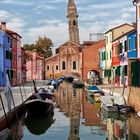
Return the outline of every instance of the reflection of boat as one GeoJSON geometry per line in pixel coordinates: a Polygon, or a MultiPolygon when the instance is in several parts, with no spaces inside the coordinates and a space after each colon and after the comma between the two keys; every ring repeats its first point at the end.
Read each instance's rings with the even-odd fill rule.
{"type": "Polygon", "coordinates": [[[25,124],[28,129],[31,133],[36,135],[40,135],[46,132],[48,129],[52,124],[53,122],[54,124],[54,120],[53,118],[54,112],[53,112],[49,114],[44,116],[44,115],[37,117],[33,117],[27,116],[25,119],[25,124]]]}
{"type": "Polygon", "coordinates": [[[65,76],[65,81],[71,83],[72,83],[74,79],[75,78],[71,76],[67,76],[66,78],[65,76]]]}
{"type": "Polygon", "coordinates": [[[115,112],[120,111],[118,112],[124,113],[130,111],[130,107],[125,105],[125,101],[123,97],[124,96],[117,96],[119,97],[111,96],[102,96],[100,97],[101,103],[101,108],[103,108],[107,111],[111,112],[115,112]]]}
{"type": "Polygon", "coordinates": [[[123,120],[127,118],[126,117],[125,115],[118,112],[109,112],[102,108],[101,107],[100,114],[101,118],[104,119],[110,118],[115,119],[123,120]]]}
{"type": "Polygon", "coordinates": [[[98,92],[98,93],[102,91],[96,86],[94,85],[90,86],[89,86],[85,89],[89,92],[94,92],[92,93],[98,92]]]}
{"type": "Polygon", "coordinates": [[[78,79],[75,78],[72,83],[74,88],[83,88],[84,86],[83,82],[78,79]]]}
{"type": "Polygon", "coordinates": [[[48,100],[44,101],[39,99],[35,99],[33,100],[29,100],[26,102],[25,103],[25,108],[27,109],[28,115],[34,116],[42,114],[47,114],[54,109],[54,105],[52,101],[50,100],[48,100]]]}

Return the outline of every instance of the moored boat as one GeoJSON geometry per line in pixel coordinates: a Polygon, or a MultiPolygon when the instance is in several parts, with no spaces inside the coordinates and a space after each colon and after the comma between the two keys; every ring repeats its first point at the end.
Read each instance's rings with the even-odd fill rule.
{"type": "Polygon", "coordinates": [[[40,99],[34,99],[32,100],[28,100],[27,103],[26,101],[24,105],[27,110],[28,116],[37,116],[41,114],[47,114],[53,110],[55,106],[54,105],[53,101],[49,100],[44,101],[40,99]]]}

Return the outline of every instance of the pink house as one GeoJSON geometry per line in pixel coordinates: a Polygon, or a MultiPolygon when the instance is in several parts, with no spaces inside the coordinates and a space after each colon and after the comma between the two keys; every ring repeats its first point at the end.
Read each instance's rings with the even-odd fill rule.
{"type": "Polygon", "coordinates": [[[44,66],[44,57],[43,57],[38,54],[36,53],[38,52],[32,51],[34,52],[30,51],[26,51],[27,60],[26,61],[26,79],[27,81],[35,79],[38,80],[43,80],[45,75],[44,66]]]}

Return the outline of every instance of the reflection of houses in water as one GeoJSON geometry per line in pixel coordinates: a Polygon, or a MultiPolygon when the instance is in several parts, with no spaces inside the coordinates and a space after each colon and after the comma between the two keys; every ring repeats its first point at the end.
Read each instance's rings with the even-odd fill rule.
{"type": "Polygon", "coordinates": [[[57,96],[57,105],[59,106],[60,110],[60,111],[64,112],[64,114],[70,118],[70,132],[68,138],[68,140],[80,140],[79,135],[80,118],[81,104],[81,100],[82,90],[80,89],[76,89],[72,88],[72,85],[70,84],[64,84],[66,83],[62,84],[61,85],[59,88],[57,96]]]}
{"type": "Polygon", "coordinates": [[[106,129],[105,125],[101,123],[100,119],[97,115],[97,112],[98,114],[100,108],[100,104],[99,102],[95,102],[94,105],[92,102],[92,104],[87,101],[87,99],[86,94],[83,94],[82,103],[83,107],[82,111],[83,109],[83,116],[82,116],[84,120],[84,123],[82,123],[86,126],[91,126],[91,132],[92,134],[103,135],[105,134],[105,129],[106,129]]]}
{"type": "Polygon", "coordinates": [[[128,117],[128,118],[124,115],[120,115],[116,117],[114,114],[114,117],[106,118],[107,130],[107,134],[108,140],[113,140],[111,139],[119,140],[117,139],[126,140],[139,140],[140,138],[140,118],[137,117],[136,114],[130,114],[128,117]]]}
{"type": "Polygon", "coordinates": [[[136,115],[138,114],[131,114],[127,121],[128,128],[129,134],[128,140],[140,140],[140,118],[136,115]]]}

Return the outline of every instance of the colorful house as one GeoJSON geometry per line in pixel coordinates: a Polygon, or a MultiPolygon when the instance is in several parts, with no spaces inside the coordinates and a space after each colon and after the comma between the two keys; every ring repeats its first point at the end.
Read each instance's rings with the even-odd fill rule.
{"type": "Polygon", "coordinates": [[[104,80],[105,78],[105,83],[111,82],[110,81],[111,75],[112,71],[111,73],[112,65],[112,42],[118,38],[120,36],[126,33],[127,32],[131,31],[135,27],[129,24],[125,23],[126,24],[123,24],[119,26],[113,28],[109,30],[105,33],[106,39],[106,55],[105,53],[106,57],[106,58],[105,74],[103,75],[105,75],[104,80]]]}
{"type": "Polygon", "coordinates": [[[16,86],[18,82],[17,77],[17,39],[13,37],[12,38],[12,67],[13,75],[12,82],[12,86],[16,86]]]}
{"type": "Polygon", "coordinates": [[[136,37],[136,30],[134,30],[127,35],[128,45],[128,55],[127,53],[129,59],[130,58],[136,58],[137,56],[137,52],[138,54],[137,50],[137,46],[136,42],[137,44],[136,37]]]}
{"type": "Polygon", "coordinates": [[[137,48],[137,57],[140,58],[140,0],[133,0],[133,3],[136,7],[136,17],[137,31],[137,46],[136,44],[137,48]]]}
{"type": "Polygon", "coordinates": [[[10,30],[7,31],[9,31],[11,36],[13,37],[11,38],[16,38],[16,43],[15,41],[16,45],[16,51],[15,49],[16,53],[16,58],[15,59],[17,62],[17,66],[16,71],[17,69],[16,73],[17,83],[16,82],[17,85],[22,84],[22,63],[20,62],[22,62],[21,58],[22,60],[21,56],[22,58],[21,45],[21,39],[22,37],[18,34],[17,33],[10,30]]]}
{"type": "Polygon", "coordinates": [[[34,52],[30,51],[26,51],[26,56],[28,60],[26,60],[26,79],[27,81],[32,80],[43,80],[45,75],[44,66],[44,57],[39,55],[39,54],[36,53],[38,52],[32,51],[34,52]]]}
{"type": "Polygon", "coordinates": [[[21,56],[22,68],[22,83],[25,83],[26,81],[26,56],[25,49],[23,48],[21,48],[21,54],[22,58],[21,56]]]}
{"type": "Polygon", "coordinates": [[[119,40],[118,39],[114,41],[113,40],[112,47],[112,64],[113,70],[112,74],[113,84],[119,86],[120,84],[120,68],[119,53],[119,40]]]}
{"type": "Polygon", "coordinates": [[[12,47],[11,49],[12,45],[12,38],[6,30],[6,23],[4,22],[2,22],[0,28],[0,54],[1,58],[0,65],[0,86],[6,86],[6,75],[7,73],[11,82],[13,76],[11,67],[12,59],[12,53],[11,51],[12,47]]]}

